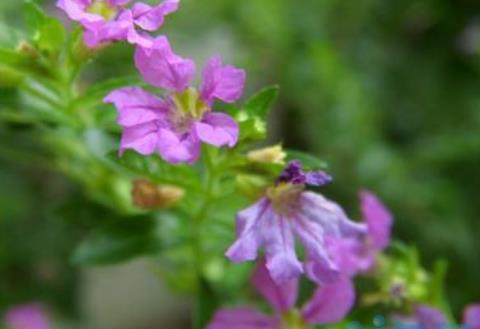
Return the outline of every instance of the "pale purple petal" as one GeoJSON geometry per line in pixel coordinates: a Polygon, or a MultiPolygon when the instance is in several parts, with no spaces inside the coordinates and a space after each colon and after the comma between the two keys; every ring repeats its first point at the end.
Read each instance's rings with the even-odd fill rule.
{"type": "Polygon", "coordinates": [[[393,217],[389,211],[374,194],[368,191],[363,191],[360,193],[361,203],[361,207],[364,220],[368,226],[368,234],[375,249],[382,250],[388,246],[390,242],[391,229],[393,224],[393,217]]]}
{"type": "Polygon", "coordinates": [[[124,6],[130,2],[132,0],[108,0],[109,4],[113,5],[114,6],[124,6]]]}
{"type": "Polygon", "coordinates": [[[327,248],[329,253],[338,267],[339,271],[344,274],[349,276],[353,276],[360,272],[366,271],[373,266],[375,258],[375,253],[370,250],[361,239],[355,238],[327,238],[327,248]]]}
{"type": "Polygon", "coordinates": [[[152,47],[137,47],[135,55],[135,60],[136,66],[142,75],[145,81],[157,87],[179,92],[185,90],[190,84],[195,74],[195,66],[192,60],[182,58],[174,54],[166,37],[160,36],[154,40],[152,47]]]}
{"type": "Polygon", "coordinates": [[[303,307],[303,315],[306,321],[311,324],[329,324],[338,322],[345,318],[352,308],[355,301],[355,291],[352,281],[347,277],[342,277],[333,283],[318,288],[310,301],[303,307]]]}
{"type": "Polygon", "coordinates": [[[51,325],[49,320],[45,312],[40,305],[34,304],[29,304],[15,307],[7,311],[5,318],[5,323],[9,329],[49,329],[51,325]]]}
{"type": "Polygon", "coordinates": [[[158,126],[155,122],[149,122],[141,124],[134,126],[126,127],[123,129],[120,146],[120,154],[123,154],[126,149],[132,149],[143,155],[149,155],[154,153],[157,149],[159,139],[158,126]]]}
{"type": "Polygon", "coordinates": [[[226,251],[226,255],[232,262],[242,262],[256,259],[258,250],[262,243],[262,239],[260,229],[260,220],[267,210],[267,209],[271,207],[269,201],[265,198],[263,198],[248,208],[239,212],[236,219],[236,223],[237,239],[231,247],[226,251]]]}
{"type": "Polygon", "coordinates": [[[295,305],[298,294],[298,278],[295,278],[281,285],[276,284],[271,277],[269,272],[266,267],[265,260],[262,259],[258,261],[257,266],[252,277],[252,284],[262,295],[278,313],[290,310],[295,305]]]}
{"type": "Polygon", "coordinates": [[[217,311],[212,320],[208,325],[206,329],[279,329],[280,325],[279,321],[273,318],[267,316],[255,310],[244,308],[240,308],[238,309],[224,309],[217,311]]]}
{"type": "Polygon", "coordinates": [[[219,147],[225,145],[232,147],[238,142],[239,127],[235,120],[228,115],[223,113],[208,112],[204,116],[201,122],[195,123],[195,131],[200,140],[206,143],[219,147]]]}
{"type": "Polygon", "coordinates": [[[465,325],[469,326],[463,328],[474,329],[480,329],[480,304],[474,304],[466,307],[464,314],[464,318],[463,320],[465,325]]]}
{"type": "Polygon", "coordinates": [[[423,326],[426,329],[440,329],[445,328],[448,322],[445,316],[442,312],[435,308],[429,306],[423,305],[418,305],[415,310],[415,315],[419,324],[423,326]]]}
{"type": "Polygon", "coordinates": [[[160,128],[159,131],[158,150],[163,159],[173,164],[178,164],[184,162],[191,164],[195,163],[198,159],[200,154],[200,142],[194,134],[185,133],[187,134],[180,135],[173,131],[167,128],[160,128]]]}
{"type": "Polygon", "coordinates": [[[279,216],[271,208],[267,210],[261,223],[261,232],[264,244],[267,263],[266,264],[272,278],[277,284],[283,284],[299,276],[303,273],[303,268],[296,255],[295,248],[295,243],[291,221],[287,218],[279,216]]]}
{"type": "Polygon", "coordinates": [[[340,206],[334,202],[328,200],[321,195],[311,192],[303,192],[301,198],[301,212],[299,216],[316,224],[323,229],[325,236],[340,237],[357,237],[366,234],[367,228],[365,224],[353,222],[347,216],[340,206]]]}
{"type": "Polygon", "coordinates": [[[86,21],[90,22],[94,22],[105,21],[100,15],[89,13],[86,10],[87,6],[91,3],[87,0],[57,0],[56,6],[65,12],[69,18],[75,21],[81,22],[86,21]]]}
{"type": "Polygon", "coordinates": [[[236,68],[230,65],[222,66],[222,59],[218,56],[213,56],[208,62],[203,72],[203,81],[201,87],[201,95],[203,100],[210,104],[211,104],[214,98],[217,98],[228,103],[232,103],[239,99],[242,96],[246,77],[246,74],[244,70],[236,68]]]}
{"type": "Polygon", "coordinates": [[[326,247],[325,234],[323,227],[318,223],[298,216],[292,221],[296,234],[300,239],[306,251],[306,255],[305,268],[307,276],[318,284],[323,284],[331,282],[338,278],[339,272],[337,265],[335,264],[330,256],[326,247]]]}
{"type": "Polygon", "coordinates": [[[167,0],[156,6],[151,6],[144,3],[136,3],[132,9],[136,24],[143,29],[149,31],[154,31],[161,27],[164,22],[165,16],[174,12],[177,10],[180,2],[180,0],[167,0]]]}
{"type": "Polygon", "coordinates": [[[104,102],[113,103],[116,107],[119,114],[117,120],[118,124],[125,127],[141,124],[156,120],[165,120],[166,112],[168,111],[168,107],[163,100],[148,92],[139,87],[127,87],[116,90],[112,92],[104,98],[104,102]]]}

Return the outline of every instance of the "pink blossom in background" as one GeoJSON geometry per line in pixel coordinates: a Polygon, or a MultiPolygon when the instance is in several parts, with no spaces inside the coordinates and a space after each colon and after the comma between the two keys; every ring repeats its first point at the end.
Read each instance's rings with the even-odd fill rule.
{"type": "Polygon", "coordinates": [[[203,72],[203,81],[199,91],[191,86],[196,70],[193,60],[183,58],[173,53],[167,38],[163,36],[156,38],[152,47],[137,47],[135,58],[136,65],[145,80],[154,86],[167,90],[167,96],[161,98],[137,87],[129,87],[115,90],[106,97],[105,102],[114,103],[118,111],[118,122],[123,128],[120,150],[132,149],[143,155],[158,153],[165,160],[173,164],[185,162],[192,165],[199,159],[202,142],[218,147],[224,146],[233,147],[237,144],[239,130],[238,125],[233,118],[224,113],[213,112],[211,106],[216,98],[228,104],[238,100],[243,93],[246,75],[244,71],[229,65],[223,65],[220,57],[216,56],[209,60],[203,72]]]}
{"type": "Polygon", "coordinates": [[[142,2],[135,2],[132,5],[128,6],[132,1],[128,0],[57,0],[57,6],[65,12],[71,19],[80,23],[84,29],[84,39],[87,46],[93,48],[98,46],[103,43],[126,40],[130,43],[148,47],[152,45],[152,37],[145,32],[154,32],[163,25],[165,17],[169,14],[175,12],[178,8],[180,0],[166,0],[159,4],[152,6],[142,2]]]}
{"type": "Polygon", "coordinates": [[[14,307],[10,309],[6,312],[5,319],[5,324],[8,329],[50,329],[51,327],[50,322],[45,312],[41,306],[37,304],[28,304],[14,307]]]}
{"type": "Polygon", "coordinates": [[[310,325],[322,325],[335,323],[341,321],[351,309],[355,300],[355,292],[352,282],[348,278],[343,276],[334,283],[318,287],[309,301],[300,309],[295,308],[298,295],[298,279],[295,278],[281,285],[277,285],[270,275],[264,260],[260,260],[252,277],[252,284],[271,306],[274,311],[273,315],[266,315],[254,309],[246,308],[219,309],[206,329],[271,329],[294,328],[306,328],[310,325]]]}

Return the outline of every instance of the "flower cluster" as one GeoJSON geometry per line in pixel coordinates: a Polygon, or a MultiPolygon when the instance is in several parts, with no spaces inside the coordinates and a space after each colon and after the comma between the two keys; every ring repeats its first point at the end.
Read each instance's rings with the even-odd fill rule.
{"type": "Polygon", "coordinates": [[[28,304],[14,307],[8,310],[5,316],[5,324],[8,329],[47,329],[51,328],[50,321],[46,314],[44,310],[40,305],[36,304],[28,304]]]}
{"type": "MultiPolygon", "coordinates": [[[[332,178],[326,172],[305,170],[301,161],[291,161],[252,206],[238,212],[236,220],[236,239],[224,255],[233,262],[257,261],[257,267],[252,277],[252,284],[274,309],[274,316],[268,316],[248,308],[219,310],[209,324],[208,329],[259,329],[306,328],[312,325],[333,323],[342,320],[350,310],[355,300],[353,277],[375,268],[377,255],[389,245],[393,219],[389,211],[372,192],[360,191],[362,222],[351,221],[341,206],[319,193],[311,191],[309,187],[321,187],[331,182],[332,178]],[[301,309],[295,308],[299,281],[303,274],[318,286],[310,299],[301,309]],[[297,253],[298,243],[303,247],[302,258],[297,253]]],[[[139,1],[133,4],[128,0],[59,0],[56,5],[83,26],[86,46],[95,47],[105,43],[124,40],[136,46],[134,62],[140,74],[149,85],[163,90],[163,97],[137,86],[129,86],[112,91],[104,98],[104,102],[114,104],[118,112],[117,123],[123,128],[119,150],[121,156],[128,148],[144,156],[156,154],[170,164],[186,163],[192,166],[200,159],[202,142],[217,147],[234,147],[239,139],[239,123],[228,114],[213,111],[214,102],[234,103],[242,97],[247,73],[243,70],[223,63],[219,56],[210,57],[203,70],[202,81],[197,88],[192,85],[197,70],[194,62],[175,53],[167,37],[150,35],[163,25],[165,16],[179,9],[179,0],[167,0],[153,7],[139,1]]],[[[181,198],[185,191],[169,186],[160,188],[148,181],[137,180],[133,191],[134,201],[138,207],[149,208],[170,206],[181,198]]],[[[278,145],[259,151],[250,151],[245,157],[252,162],[282,164],[286,155],[278,145]]],[[[444,315],[424,306],[417,308],[416,321],[425,322],[427,329],[435,329],[429,324],[445,322],[444,315]]],[[[479,306],[472,306],[466,312],[466,320],[476,325],[475,329],[479,329],[479,306]]]]}

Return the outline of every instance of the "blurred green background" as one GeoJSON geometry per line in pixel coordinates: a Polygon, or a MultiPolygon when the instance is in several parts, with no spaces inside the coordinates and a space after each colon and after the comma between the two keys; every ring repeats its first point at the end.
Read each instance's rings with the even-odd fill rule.
{"type": "MultiPolygon", "coordinates": [[[[364,0],[354,1],[332,0],[211,0],[207,1],[183,0],[181,10],[168,18],[162,33],[168,34],[176,52],[203,62],[212,54],[223,54],[226,61],[248,69],[248,94],[265,84],[279,83],[282,95],[270,119],[270,141],[281,141],[287,147],[309,151],[326,160],[336,181],[324,192],[350,209],[357,209],[357,190],[367,188],[379,194],[396,215],[395,235],[398,239],[417,245],[427,269],[438,257],[449,261],[448,293],[457,315],[466,303],[480,300],[479,274],[480,270],[480,193],[480,67],[480,2],[464,0],[364,0]]],[[[0,122],[0,305],[40,298],[57,305],[68,314],[75,315],[79,288],[79,269],[68,262],[70,252],[95,219],[117,215],[75,183],[41,165],[42,157],[47,156],[27,124],[0,122]]],[[[83,78],[87,82],[134,74],[131,46],[115,45],[90,64],[83,78]]],[[[22,37],[21,1],[0,1],[0,45],[14,47],[22,37]]],[[[5,105],[14,95],[11,89],[0,86],[0,105],[5,105]]],[[[54,0],[38,2],[55,13],[54,0]]]]}

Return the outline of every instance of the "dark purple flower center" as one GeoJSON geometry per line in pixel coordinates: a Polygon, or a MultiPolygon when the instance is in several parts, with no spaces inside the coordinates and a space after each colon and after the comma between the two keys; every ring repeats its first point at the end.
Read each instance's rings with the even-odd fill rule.
{"type": "Polygon", "coordinates": [[[332,181],[332,177],[323,171],[319,171],[305,172],[302,165],[300,161],[295,160],[291,161],[280,175],[277,180],[280,184],[280,182],[296,184],[302,184],[315,186],[319,186],[326,185],[332,181]]]}

